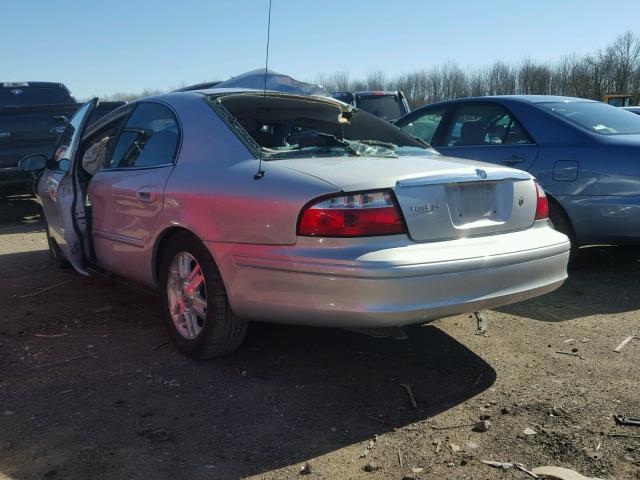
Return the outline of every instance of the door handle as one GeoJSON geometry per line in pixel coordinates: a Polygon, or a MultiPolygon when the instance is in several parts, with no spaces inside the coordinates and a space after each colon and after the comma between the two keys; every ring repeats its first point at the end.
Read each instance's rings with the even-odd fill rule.
{"type": "Polygon", "coordinates": [[[65,115],[54,115],[53,114],[52,119],[59,122],[67,122],[68,120],[67,116],[65,115]]]}
{"type": "Polygon", "coordinates": [[[525,162],[525,158],[519,156],[514,154],[507,157],[503,160],[504,163],[509,165],[513,165],[525,162]]]}
{"type": "Polygon", "coordinates": [[[49,132],[50,133],[54,135],[59,135],[63,133],[66,127],[64,126],[58,126],[50,129],[49,132]]]}
{"type": "Polygon", "coordinates": [[[142,202],[149,203],[151,203],[155,201],[157,196],[155,190],[145,188],[137,191],[137,199],[142,202]]]}

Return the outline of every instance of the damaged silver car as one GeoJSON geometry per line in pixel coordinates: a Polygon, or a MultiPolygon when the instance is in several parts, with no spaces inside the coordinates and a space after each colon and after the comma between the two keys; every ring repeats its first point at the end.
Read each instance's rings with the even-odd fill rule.
{"type": "Polygon", "coordinates": [[[51,255],[58,266],[68,261],[79,273],[108,272],[160,290],[166,323],[176,347],[192,357],[207,358],[231,353],[241,345],[250,320],[358,329],[378,329],[424,323],[440,317],[504,305],[551,292],[565,281],[569,249],[568,238],[548,226],[546,196],[528,173],[509,168],[441,156],[423,143],[385,121],[333,99],[260,91],[216,89],[165,94],[124,105],[87,129],[86,123],[97,100],[85,104],[72,119],[52,155],[37,155],[23,158],[22,169],[37,173],[36,190],[45,214],[51,255]]]}

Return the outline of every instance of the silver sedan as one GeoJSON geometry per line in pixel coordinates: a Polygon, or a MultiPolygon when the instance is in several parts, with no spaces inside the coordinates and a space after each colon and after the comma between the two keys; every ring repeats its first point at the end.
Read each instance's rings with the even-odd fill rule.
{"type": "Polygon", "coordinates": [[[79,273],[107,272],[160,289],[168,331],[177,347],[190,356],[205,358],[228,354],[241,346],[249,320],[376,330],[425,323],[439,317],[501,306],[551,292],[565,282],[569,248],[567,237],[549,227],[546,196],[530,174],[510,168],[443,156],[386,122],[333,99],[257,91],[214,89],[150,97],[124,106],[87,128],[86,123],[98,100],[89,101],[77,112],[51,155],[32,155],[22,160],[21,168],[36,174],[36,192],[44,211],[51,256],[58,266],[70,263],[79,273]]]}

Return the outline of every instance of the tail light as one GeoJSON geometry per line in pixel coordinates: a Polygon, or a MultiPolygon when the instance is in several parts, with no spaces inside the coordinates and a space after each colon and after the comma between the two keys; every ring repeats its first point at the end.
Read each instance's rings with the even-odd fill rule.
{"type": "Polygon", "coordinates": [[[541,187],[536,183],[535,184],[537,192],[537,200],[535,216],[535,220],[540,220],[547,219],[549,215],[548,199],[547,199],[546,195],[541,187]]]}
{"type": "Polygon", "coordinates": [[[392,193],[388,191],[371,191],[330,197],[321,199],[305,207],[302,212],[298,226],[298,236],[345,237],[356,237],[389,235],[406,233],[406,228],[392,193]]]}

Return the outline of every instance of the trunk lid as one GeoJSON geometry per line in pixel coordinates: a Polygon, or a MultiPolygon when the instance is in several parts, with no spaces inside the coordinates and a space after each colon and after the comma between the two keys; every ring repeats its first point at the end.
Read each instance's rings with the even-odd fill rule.
{"type": "Polygon", "coordinates": [[[300,158],[274,161],[281,165],[308,174],[334,184],[340,191],[351,192],[386,188],[394,191],[412,239],[419,241],[431,241],[492,234],[504,231],[529,228],[533,224],[536,208],[537,194],[533,179],[528,173],[515,169],[472,161],[438,156],[417,156],[394,158],[345,157],[331,158],[300,158]]]}

